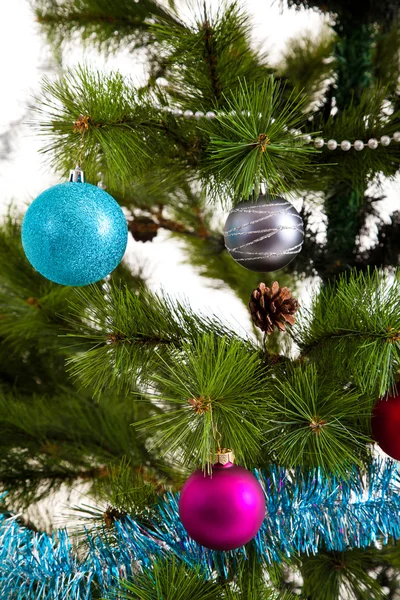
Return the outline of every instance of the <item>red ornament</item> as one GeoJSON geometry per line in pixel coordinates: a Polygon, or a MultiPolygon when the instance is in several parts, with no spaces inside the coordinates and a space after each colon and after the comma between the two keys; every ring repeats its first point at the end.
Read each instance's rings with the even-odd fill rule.
{"type": "Polygon", "coordinates": [[[378,400],[373,408],[371,421],[372,435],[374,439],[379,445],[382,450],[392,458],[396,460],[400,460],[400,386],[398,386],[395,396],[383,397],[378,400]]]}

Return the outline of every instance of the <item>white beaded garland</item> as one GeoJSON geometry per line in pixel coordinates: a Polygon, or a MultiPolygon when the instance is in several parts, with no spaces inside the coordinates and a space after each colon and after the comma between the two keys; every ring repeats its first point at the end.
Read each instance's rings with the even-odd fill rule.
{"type": "Polygon", "coordinates": [[[354,148],[356,151],[360,151],[364,149],[364,142],[361,140],[355,140],[354,144],[354,148]]]}
{"type": "MultiPolygon", "coordinates": [[[[326,145],[329,150],[333,151],[339,147],[344,151],[349,151],[353,145],[355,151],[361,151],[367,146],[374,151],[380,144],[383,146],[389,146],[392,140],[400,144],[400,131],[394,132],[392,138],[388,135],[382,135],[379,141],[375,138],[370,138],[366,143],[360,139],[355,140],[353,144],[348,140],[343,140],[339,143],[334,139],[330,139],[326,142],[322,137],[318,137],[313,140],[311,134],[304,134],[299,130],[292,129],[291,134],[301,137],[305,145],[313,142],[315,149],[321,149],[326,145]]],[[[213,111],[209,111],[205,113],[201,111],[194,112],[190,110],[183,111],[181,108],[174,108],[167,106],[161,106],[157,103],[156,107],[163,112],[172,114],[176,117],[183,117],[187,119],[193,118],[198,119],[206,118],[210,120],[215,119],[218,115],[213,111]]],[[[250,111],[241,110],[240,114],[244,116],[251,116],[250,111]]],[[[237,115],[236,111],[232,110],[228,114],[233,117],[237,115]]],[[[258,117],[262,118],[262,113],[259,113],[258,117]]],[[[222,117],[225,113],[219,113],[222,117]]],[[[272,124],[275,119],[271,119],[272,124]]]]}

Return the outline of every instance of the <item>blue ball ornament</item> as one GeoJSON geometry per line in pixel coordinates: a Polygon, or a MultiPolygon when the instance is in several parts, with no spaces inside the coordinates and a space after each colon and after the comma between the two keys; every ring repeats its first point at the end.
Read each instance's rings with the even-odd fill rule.
{"type": "Polygon", "coordinates": [[[28,260],[36,270],[49,280],[63,285],[74,286],[83,286],[100,280],[114,270],[123,257],[127,244],[128,229],[125,217],[119,205],[108,193],[96,186],[86,183],[70,181],[51,187],[36,198],[27,210],[22,225],[22,244],[28,260]]]}

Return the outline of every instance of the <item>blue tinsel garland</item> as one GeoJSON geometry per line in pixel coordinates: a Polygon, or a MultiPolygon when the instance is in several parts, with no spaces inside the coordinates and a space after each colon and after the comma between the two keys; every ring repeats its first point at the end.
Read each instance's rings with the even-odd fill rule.
{"type": "MultiPolygon", "coordinates": [[[[79,555],[66,531],[60,530],[53,537],[43,533],[36,533],[18,525],[14,517],[0,516],[0,598],[5,600],[74,599],[90,599],[94,585],[103,595],[122,578],[132,575],[140,568],[150,567],[156,557],[175,554],[190,565],[203,564],[206,578],[216,571],[224,574],[229,563],[245,552],[244,548],[226,553],[211,551],[200,546],[188,537],[179,519],[177,495],[168,494],[159,506],[160,516],[151,531],[145,529],[131,517],[117,523],[112,536],[104,528],[88,533],[85,553],[79,555]]],[[[328,479],[318,470],[288,472],[274,467],[257,475],[266,492],[267,515],[260,531],[254,541],[260,559],[270,563],[297,552],[316,553],[320,547],[335,550],[371,546],[378,539],[386,544],[389,538],[400,539],[400,474],[396,463],[379,459],[371,465],[368,474],[361,476],[356,468],[349,481],[342,482],[334,478],[328,479]]]]}

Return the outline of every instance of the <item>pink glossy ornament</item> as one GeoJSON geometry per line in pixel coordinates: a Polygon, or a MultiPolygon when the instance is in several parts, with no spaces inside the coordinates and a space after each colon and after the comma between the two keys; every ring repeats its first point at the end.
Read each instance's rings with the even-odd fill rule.
{"type": "Polygon", "coordinates": [[[229,462],[225,464],[215,464],[212,468],[212,475],[205,473],[200,469],[194,472],[185,483],[181,492],[179,504],[179,512],[181,520],[189,536],[201,545],[214,550],[221,550],[225,551],[237,548],[249,542],[256,534],[260,528],[265,515],[265,497],[262,489],[255,476],[244,468],[229,462]]]}

